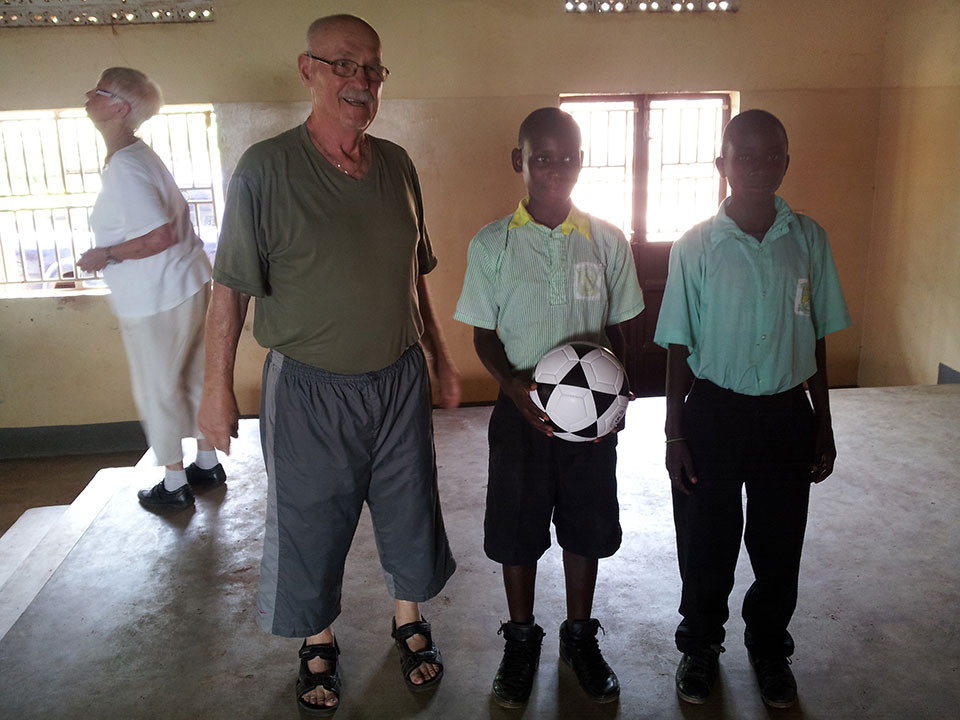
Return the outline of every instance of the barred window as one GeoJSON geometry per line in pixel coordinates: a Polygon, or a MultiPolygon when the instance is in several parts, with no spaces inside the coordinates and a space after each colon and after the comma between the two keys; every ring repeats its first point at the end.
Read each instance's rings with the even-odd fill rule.
{"type": "Polygon", "coordinates": [[[726,94],[697,95],[665,95],[565,97],[560,107],[571,114],[581,127],[584,162],[579,181],[573,193],[574,203],[582,209],[614,223],[633,241],[666,242],[675,240],[692,225],[715,214],[719,203],[726,196],[726,183],[720,178],[713,161],[720,153],[720,142],[723,126],[730,116],[730,96],[726,94]]]}
{"type": "MultiPolygon", "coordinates": [[[[88,220],[101,186],[100,174],[106,152],[105,144],[83,109],[0,113],[0,287],[9,292],[25,289],[106,287],[99,274],[77,271],[74,261],[95,243],[88,220]]],[[[139,128],[138,135],[154,149],[172,173],[189,206],[192,222],[210,258],[215,254],[223,198],[215,112],[210,105],[167,106],[139,128]]]]}

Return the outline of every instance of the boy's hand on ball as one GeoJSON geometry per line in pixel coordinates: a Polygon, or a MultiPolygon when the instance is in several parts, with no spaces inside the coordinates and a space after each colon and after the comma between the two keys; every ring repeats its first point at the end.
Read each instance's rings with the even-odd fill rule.
{"type": "Polygon", "coordinates": [[[547,415],[535,405],[530,396],[531,391],[536,390],[536,382],[515,377],[504,390],[517,407],[525,419],[538,431],[548,436],[553,436],[553,428],[547,415]]]}

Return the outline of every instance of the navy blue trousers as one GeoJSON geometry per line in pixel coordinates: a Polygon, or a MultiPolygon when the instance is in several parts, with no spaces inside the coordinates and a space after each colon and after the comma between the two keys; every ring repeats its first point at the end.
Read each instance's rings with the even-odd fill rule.
{"type": "Polygon", "coordinates": [[[698,478],[691,495],[672,491],[682,589],[680,612],[683,618],[676,632],[676,646],[684,653],[724,642],[724,624],[729,617],[728,598],[731,591],[742,536],[756,578],[745,596],[742,613],[746,625],[745,644],[756,656],[790,656],[795,646],[787,628],[796,606],[800,563],[808,508],[811,469],[814,453],[815,419],[802,385],[773,396],[747,397],[698,378],[686,400],[683,419],[684,432],[698,478]],[[746,487],[746,523],[741,495],[746,487]]]}

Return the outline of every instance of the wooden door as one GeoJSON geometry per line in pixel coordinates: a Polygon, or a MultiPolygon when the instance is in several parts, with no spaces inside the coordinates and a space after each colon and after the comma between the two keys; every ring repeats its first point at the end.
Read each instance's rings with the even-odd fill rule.
{"type": "Polygon", "coordinates": [[[639,316],[622,324],[626,342],[626,368],[632,392],[639,397],[661,396],[665,394],[666,360],[666,350],[654,344],[654,336],[666,282],[671,242],[638,242],[632,244],[633,253],[640,285],[644,295],[645,309],[639,316]]]}

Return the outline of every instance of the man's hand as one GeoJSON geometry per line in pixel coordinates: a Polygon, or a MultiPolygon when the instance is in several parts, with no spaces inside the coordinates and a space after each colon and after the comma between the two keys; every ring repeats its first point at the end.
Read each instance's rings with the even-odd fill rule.
{"type": "Polygon", "coordinates": [[[826,479],[833,471],[837,453],[831,423],[818,423],[814,449],[814,460],[811,469],[811,479],[813,483],[819,483],[826,479]]]}
{"type": "Polygon", "coordinates": [[[513,377],[501,386],[504,392],[514,403],[524,418],[538,431],[550,437],[555,433],[549,418],[533,401],[530,396],[530,392],[536,389],[536,385],[533,381],[513,377]]]}
{"type": "Polygon", "coordinates": [[[439,386],[441,407],[445,409],[454,409],[459,406],[461,397],[460,376],[458,370],[445,351],[441,356],[436,359],[434,368],[439,386]]]}
{"type": "Polygon", "coordinates": [[[250,297],[214,281],[212,296],[208,312],[205,335],[206,357],[203,393],[198,414],[198,426],[205,436],[216,448],[229,454],[230,438],[238,436],[239,411],[233,389],[234,369],[238,343],[249,303],[250,297]]]}
{"type": "Polygon", "coordinates": [[[690,495],[698,481],[690,452],[684,439],[671,440],[668,439],[666,447],[666,466],[673,487],[686,495],[690,495]]]}
{"type": "Polygon", "coordinates": [[[234,393],[229,390],[216,392],[208,391],[205,386],[198,414],[198,426],[204,437],[218,449],[229,455],[230,439],[238,437],[239,412],[234,393]]]}

